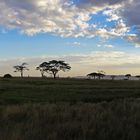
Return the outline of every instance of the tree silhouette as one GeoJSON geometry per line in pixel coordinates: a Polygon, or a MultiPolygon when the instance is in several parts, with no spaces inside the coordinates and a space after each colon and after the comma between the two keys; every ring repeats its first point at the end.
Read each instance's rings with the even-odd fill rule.
{"type": "Polygon", "coordinates": [[[98,78],[99,80],[105,76],[105,74],[101,73],[97,73],[98,78]]]}
{"type": "Polygon", "coordinates": [[[21,76],[22,78],[23,76],[23,72],[26,70],[30,70],[25,66],[29,64],[25,63],[21,63],[23,64],[14,66],[15,71],[13,72],[20,72],[21,76]]]}
{"type": "Polygon", "coordinates": [[[70,70],[72,68],[68,65],[70,64],[68,64],[63,61],[52,60],[48,62],[43,62],[42,65],[41,63],[39,67],[36,68],[42,72],[40,73],[44,75],[45,71],[46,72],[53,75],[54,79],[55,79],[58,72],[61,71],[65,72],[66,71],[70,70]]]}
{"type": "Polygon", "coordinates": [[[131,75],[132,74],[126,74],[125,77],[127,77],[128,81],[130,79],[131,75]]]}
{"type": "Polygon", "coordinates": [[[12,78],[12,75],[8,74],[6,74],[2,77],[5,78],[12,78]]]}
{"type": "Polygon", "coordinates": [[[91,73],[86,76],[90,77],[94,77],[94,80],[97,76],[98,78],[99,79],[100,79],[104,77],[105,76],[105,72],[103,71],[98,71],[97,73],[95,72],[91,73]]]}
{"type": "Polygon", "coordinates": [[[105,72],[101,70],[102,71],[98,71],[97,75],[99,80],[105,76],[105,72]]]}
{"type": "Polygon", "coordinates": [[[139,75],[134,76],[140,80],[140,75],[139,75]]]}
{"type": "Polygon", "coordinates": [[[94,72],[87,75],[89,77],[94,77],[95,80],[96,76],[98,76],[99,75],[95,72],[94,72]]]}
{"type": "Polygon", "coordinates": [[[36,70],[39,70],[41,73],[42,78],[45,77],[44,73],[47,72],[48,72],[49,68],[49,63],[48,62],[44,62],[41,64],[37,67],[36,66],[36,70]]]}
{"type": "Polygon", "coordinates": [[[60,71],[66,72],[67,71],[71,69],[72,68],[68,65],[70,64],[68,64],[63,61],[51,60],[53,61],[49,61],[48,71],[52,74],[53,74],[53,77],[56,78],[57,73],[60,71]]]}

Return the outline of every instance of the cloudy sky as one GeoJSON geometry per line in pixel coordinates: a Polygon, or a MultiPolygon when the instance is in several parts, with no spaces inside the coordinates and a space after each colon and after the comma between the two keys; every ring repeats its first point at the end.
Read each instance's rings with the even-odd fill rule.
{"type": "Polygon", "coordinates": [[[71,76],[86,75],[87,73],[99,70],[103,70],[108,74],[124,74],[129,73],[136,74],[140,74],[140,1],[138,0],[26,0],[22,1],[18,0],[0,0],[0,77],[5,73],[10,73],[15,76],[12,66],[26,62],[29,64],[30,72],[26,72],[26,75],[39,76],[39,72],[35,71],[35,67],[39,65],[41,62],[56,59],[67,61],[72,66],[72,70],[70,72],[60,75],[62,76],[71,76]]]}

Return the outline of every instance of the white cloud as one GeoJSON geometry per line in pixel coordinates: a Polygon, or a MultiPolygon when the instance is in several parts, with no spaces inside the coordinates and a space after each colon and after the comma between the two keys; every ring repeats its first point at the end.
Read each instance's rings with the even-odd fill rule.
{"type": "Polygon", "coordinates": [[[84,45],[79,42],[67,42],[66,44],[67,46],[78,47],[82,46],[84,45]]]}
{"type": "MultiPolygon", "coordinates": [[[[91,14],[99,11],[104,9],[105,5],[111,5],[117,3],[117,0],[116,2],[104,1],[100,2],[96,1],[88,1],[87,6],[82,8],[82,6],[76,5],[75,5],[71,2],[68,0],[56,0],[52,1],[40,0],[36,1],[30,0],[25,0],[24,2],[20,2],[17,0],[1,0],[0,5],[1,12],[0,17],[0,24],[7,27],[8,28],[12,29],[16,28],[21,30],[21,32],[31,35],[42,32],[49,32],[60,35],[61,36],[76,36],[74,37],[83,36],[87,36],[102,35],[102,31],[104,33],[103,38],[107,33],[106,37],[107,36],[111,35],[109,34],[118,35],[106,29],[97,29],[97,25],[93,24],[90,24],[89,21],[91,18],[91,14]],[[89,3],[93,3],[90,6],[89,3]],[[95,2],[94,6],[93,4],[95,2]],[[87,10],[90,9],[92,10],[87,10]]],[[[84,1],[83,0],[80,4],[84,3],[84,1]]]]}
{"type": "Polygon", "coordinates": [[[80,46],[82,44],[79,42],[74,42],[75,47],[76,46],[80,46]]]}
{"type": "Polygon", "coordinates": [[[77,32],[80,32],[85,29],[90,25],[86,22],[90,20],[89,12],[84,11],[84,12],[77,8],[77,7],[70,3],[66,0],[56,0],[52,1],[40,0],[36,1],[30,0],[25,0],[24,2],[20,2],[17,0],[13,0],[7,1],[9,0],[1,0],[0,5],[1,12],[0,19],[0,24],[7,27],[8,28],[12,29],[16,28],[29,35],[31,35],[42,32],[49,32],[61,35],[62,36],[70,36],[74,35],[73,33],[77,31],[75,30],[80,30],[77,32]]]}
{"type": "Polygon", "coordinates": [[[97,44],[97,47],[101,48],[99,47],[103,46],[101,44],[97,44]]]}
{"type": "Polygon", "coordinates": [[[119,37],[126,38],[132,26],[135,26],[137,33],[140,31],[140,22],[139,18],[140,12],[139,8],[140,4],[139,0],[83,0],[79,0],[76,4],[71,1],[73,0],[55,0],[51,1],[43,0],[24,0],[24,2],[17,0],[1,0],[0,5],[0,25],[6,28],[11,29],[17,29],[24,33],[29,35],[33,35],[39,33],[48,33],[56,34],[63,37],[92,37],[99,36],[106,39],[114,37],[119,37]],[[94,23],[94,18],[92,23],[88,22],[92,19],[92,14],[98,14],[99,11],[102,11],[107,17],[108,22],[115,21],[117,24],[112,27],[100,27],[94,23]]]}
{"type": "Polygon", "coordinates": [[[135,48],[140,48],[140,46],[137,46],[136,44],[135,48]]]}
{"type": "Polygon", "coordinates": [[[111,9],[108,9],[104,11],[103,12],[104,15],[108,16],[107,21],[111,22],[112,21],[120,20],[122,18],[120,17],[119,16],[116,12],[115,10],[110,8],[111,9]]]}
{"type": "Polygon", "coordinates": [[[109,44],[108,45],[104,45],[105,48],[114,48],[114,46],[109,44]]]}

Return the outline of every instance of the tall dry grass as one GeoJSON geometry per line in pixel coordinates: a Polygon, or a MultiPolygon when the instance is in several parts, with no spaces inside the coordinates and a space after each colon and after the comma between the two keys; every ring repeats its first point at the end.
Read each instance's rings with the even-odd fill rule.
{"type": "Polygon", "coordinates": [[[108,102],[97,103],[99,104],[82,103],[72,104],[67,103],[51,104],[31,104],[8,106],[0,106],[0,140],[138,140],[140,137],[140,100],[136,99],[124,100],[118,100],[107,103],[108,102]]]}

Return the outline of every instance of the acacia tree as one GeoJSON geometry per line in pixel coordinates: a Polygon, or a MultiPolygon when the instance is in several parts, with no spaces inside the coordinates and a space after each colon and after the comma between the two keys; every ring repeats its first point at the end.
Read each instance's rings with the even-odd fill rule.
{"type": "Polygon", "coordinates": [[[99,80],[105,76],[105,74],[101,73],[97,73],[98,78],[99,80]]]}
{"type": "Polygon", "coordinates": [[[87,75],[89,77],[94,77],[94,80],[98,74],[95,72],[94,72],[87,75]]]}
{"type": "Polygon", "coordinates": [[[105,72],[103,71],[98,71],[97,73],[95,72],[91,73],[86,76],[90,77],[94,77],[94,80],[97,76],[98,78],[99,79],[100,79],[104,77],[105,76],[105,72]]]}
{"type": "Polygon", "coordinates": [[[46,76],[44,75],[45,73],[46,71],[47,73],[49,64],[48,62],[44,62],[42,63],[37,67],[36,66],[36,70],[39,70],[41,73],[42,78],[46,76]]]}
{"type": "Polygon", "coordinates": [[[22,63],[21,65],[17,65],[13,67],[15,70],[14,72],[20,72],[21,76],[22,77],[23,77],[23,73],[25,70],[29,70],[26,65],[29,65],[26,63],[22,63]]]}
{"type": "Polygon", "coordinates": [[[125,77],[127,77],[128,81],[130,79],[131,75],[132,74],[126,74],[125,77]]]}
{"type": "Polygon", "coordinates": [[[68,64],[63,61],[52,60],[48,62],[43,62],[40,66],[39,68],[36,68],[42,72],[40,73],[44,75],[45,71],[46,72],[53,75],[54,79],[55,79],[58,72],[61,71],[65,72],[71,69],[72,68],[68,65],[70,64],[68,64]]]}
{"type": "Polygon", "coordinates": [[[65,72],[71,69],[71,68],[68,63],[66,63],[63,61],[51,60],[53,61],[49,61],[49,63],[47,67],[47,71],[51,74],[53,75],[54,79],[55,79],[58,72],[61,71],[65,72]]]}
{"type": "Polygon", "coordinates": [[[97,75],[99,80],[105,76],[105,72],[101,70],[102,71],[98,71],[97,75]]]}

